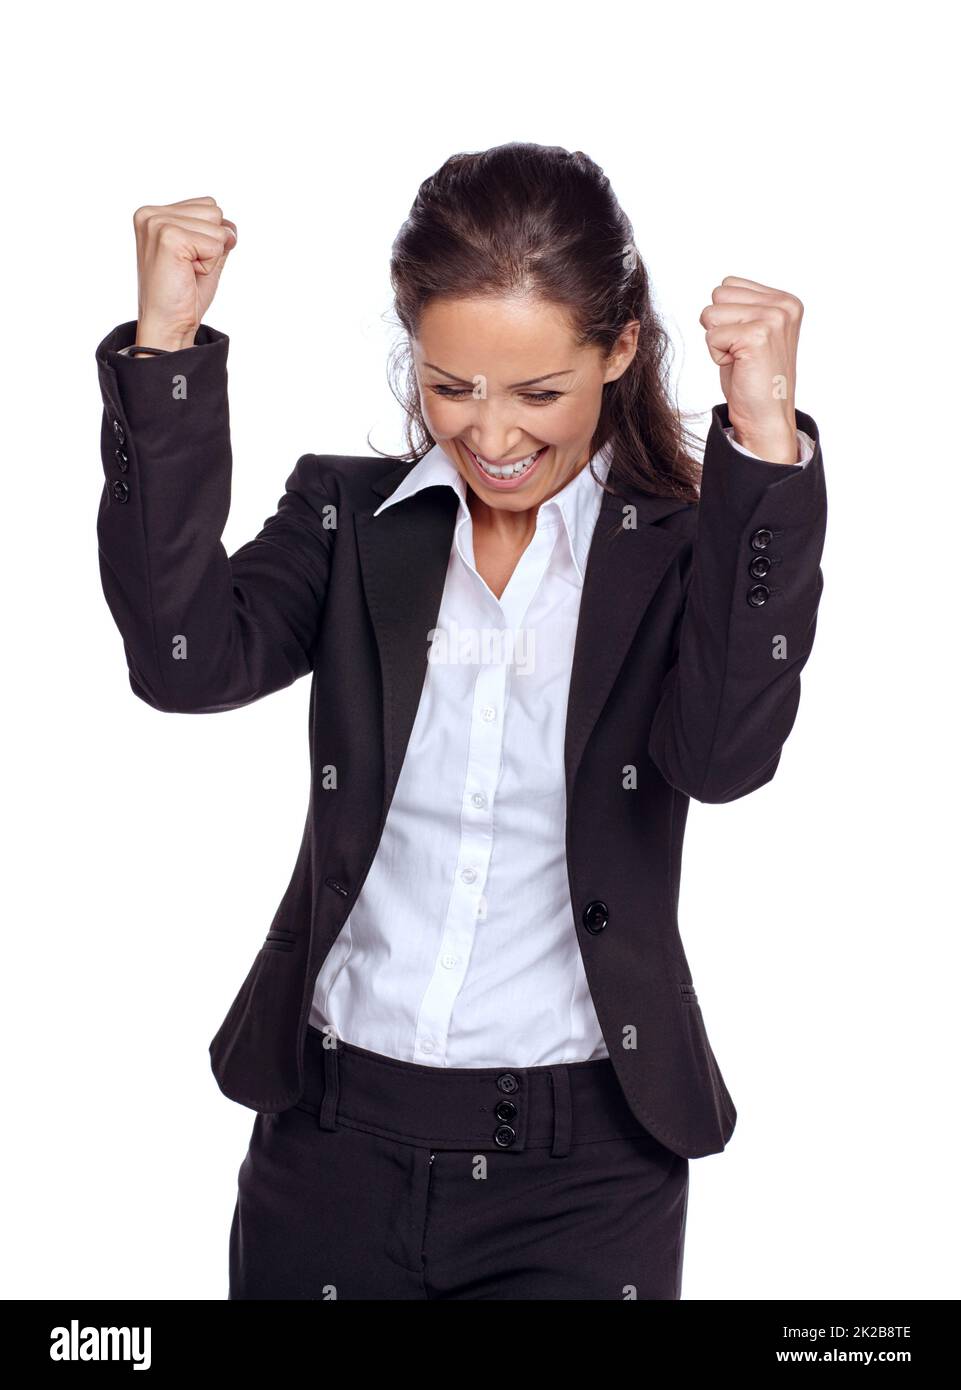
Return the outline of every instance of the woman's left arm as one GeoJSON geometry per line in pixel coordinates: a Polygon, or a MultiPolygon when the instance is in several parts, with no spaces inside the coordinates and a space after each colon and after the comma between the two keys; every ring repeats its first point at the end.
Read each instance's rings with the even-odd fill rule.
{"type": "Polygon", "coordinates": [[[793,296],[730,276],[714,293],[714,303],[702,313],[709,348],[720,367],[725,402],[715,406],[706,446],[694,542],[682,561],[685,598],[674,663],[665,679],[649,737],[649,754],[667,781],[696,800],[721,803],[738,798],[771,781],[798,710],[801,672],[812,650],[823,580],[820,564],[826,530],[827,504],[819,431],[814,418],[794,408],[795,362],[802,307],[793,296]],[[814,442],[813,456],[799,464],[798,427],[814,442]]]}

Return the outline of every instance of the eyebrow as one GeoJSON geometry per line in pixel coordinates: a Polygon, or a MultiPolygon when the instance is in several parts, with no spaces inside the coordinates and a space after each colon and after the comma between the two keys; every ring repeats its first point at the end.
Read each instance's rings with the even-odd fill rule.
{"type": "MultiPolygon", "coordinates": [[[[511,384],[507,389],[516,389],[521,387],[534,385],[558,376],[569,375],[573,373],[573,369],[563,369],[563,370],[551,372],[538,377],[511,384]]],[[[449,372],[429,362],[425,362],[424,366],[446,377],[455,382],[465,385],[473,385],[474,383],[449,372]]]]}

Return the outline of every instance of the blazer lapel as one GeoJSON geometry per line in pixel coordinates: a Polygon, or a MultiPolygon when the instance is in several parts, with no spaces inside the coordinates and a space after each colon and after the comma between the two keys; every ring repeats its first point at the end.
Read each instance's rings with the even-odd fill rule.
{"type": "MultiPolygon", "coordinates": [[[[364,588],[379,651],[383,688],[383,734],[385,781],[384,816],[392,799],[417,711],[428,664],[428,634],[436,625],[448,568],[458,501],[451,487],[431,485],[378,515],[354,514],[364,588]]],[[[405,467],[382,480],[375,489],[388,495],[409,467],[405,467]]]]}
{"type": "Polygon", "coordinates": [[[655,497],[632,491],[629,498],[638,522],[635,530],[622,526],[624,499],[605,493],[589,551],[577,628],[567,714],[565,765],[569,803],[584,749],[651,599],[670,564],[684,543],[683,538],[660,529],[654,522],[688,504],[675,499],[655,497]]]}

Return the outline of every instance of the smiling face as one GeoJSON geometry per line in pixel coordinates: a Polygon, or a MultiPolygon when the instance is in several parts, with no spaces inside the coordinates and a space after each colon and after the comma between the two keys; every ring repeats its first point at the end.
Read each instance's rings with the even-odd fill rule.
{"type": "Polygon", "coordinates": [[[556,305],[528,297],[435,300],[423,311],[418,337],[411,343],[420,387],[421,408],[429,430],[478,499],[490,507],[520,512],[535,507],[559,491],[589,462],[590,443],[601,411],[603,384],[624,374],[636,350],[637,323],[627,325],[609,358],[599,348],[578,346],[565,312],[556,305]]]}

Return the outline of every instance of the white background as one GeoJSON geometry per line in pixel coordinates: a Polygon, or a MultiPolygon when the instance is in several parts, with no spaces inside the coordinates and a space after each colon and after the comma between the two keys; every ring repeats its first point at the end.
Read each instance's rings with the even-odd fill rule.
{"type": "Polygon", "coordinates": [[[307,679],[248,708],[216,716],[162,715],[130,693],[123,651],[100,588],[95,522],[103,481],[95,346],[117,323],[137,317],[132,213],[139,205],[212,194],[240,232],[207,322],[228,335],[234,474],[227,552],[252,537],[275,508],[298,455],[402,448],[400,411],[387,387],[386,358],[395,337],[387,270],[390,246],[421,181],[453,153],[521,139],[585,150],[603,166],[629,215],[674,341],[678,404],[702,412],[702,438],[722,392],[697,319],[724,275],[744,276],[797,293],[805,305],[796,402],[820,427],[830,503],[823,598],[797,720],[774,782],[734,804],[690,807],[679,923],[714,1048],[740,1115],[726,1152],[692,1162],[684,1299],[958,1298],[958,1155],[956,709],[957,230],[948,202],[956,180],[954,48],[941,4],[533,5],[336,7],[194,4],[37,6],[6,19],[3,378],[6,896],[0,1025],[5,1298],[225,1299],[228,1231],[253,1113],[220,1095],[206,1049],[253,959],[294,866],[308,800],[307,679]]]}

